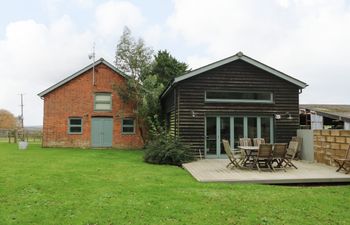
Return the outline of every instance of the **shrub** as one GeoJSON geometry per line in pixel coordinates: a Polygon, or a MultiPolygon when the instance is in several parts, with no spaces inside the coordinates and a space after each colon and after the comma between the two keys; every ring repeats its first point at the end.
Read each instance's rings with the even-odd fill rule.
{"type": "Polygon", "coordinates": [[[193,160],[194,158],[192,154],[190,154],[189,147],[181,143],[179,139],[170,135],[165,126],[162,126],[156,118],[155,120],[150,122],[151,126],[149,127],[151,128],[149,132],[150,136],[150,139],[146,146],[144,160],[149,163],[158,164],[167,164],[180,166],[183,163],[188,162],[193,160]]]}

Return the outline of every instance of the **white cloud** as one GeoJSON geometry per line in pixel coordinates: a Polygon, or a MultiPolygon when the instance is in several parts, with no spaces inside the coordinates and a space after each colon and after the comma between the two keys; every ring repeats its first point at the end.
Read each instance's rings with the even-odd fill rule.
{"type": "Polygon", "coordinates": [[[6,38],[0,41],[0,72],[1,76],[0,103],[0,108],[7,108],[15,114],[19,115],[19,93],[24,93],[25,105],[25,124],[42,124],[42,100],[36,95],[56,82],[62,79],[77,70],[83,65],[88,63],[87,54],[92,42],[92,36],[89,32],[77,33],[72,22],[68,16],[64,16],[54,23],[47,26],[31,20],[20,21],[9,24],[6,29],[6,38]]]}
{"type": "Polygon", "coordinates": [[[163,37],[165,36],[163,32],[162,27],[159,25],[155,25],[151,26],[144,32],[143,37],[147,44],[152,45],[150,46],[155,46],[159,45],[160,42],[162,38],[163,37]]]}
{"type": "MultiPolygon", "coordinates": [[[[147,43],[156,47],[172,50],[172,54],[186,58],[191,67],[195,68],[236,53],[240,51],[269,65],[309,83],[301,97],[301,102],[316,103],[350,103],[348,89],[350,65],[347,61],[350,57],[350,8],[348,3],[344,0],[330,2],[325,0],[313,1],[289,0],[259,1],[246,0],[242,1],[220,0],[211,1],[183,0],[173,0],[174,9],[168,20],[150,23],[151,19],[144,17],[141,10],[137,5],[127,1],[113,1],[101,2],[90,0],[73,0],[71,5],[85,7],[84,13],[94,13],[88,17],[92,19],[83,26],[81,21],[72,21],[74,17],[60,14],[67,9],[64,0],[50,0],[47,7],[53,12],[49,17],[50,23],[42,23],[35,20],[20,20],[8,24],[4,38],[0,39],[0,108],[7,108],[17,115],[19,111],[19,93],[25,93],[25,102],[26,124],[42,124],[42,101],[35,95],[89,63],[86,55],[91,51],[92,41],[96,42],[96,57],[102,56],[108,60],[113,60],[115,45],[125,25],[130,27],[134,35],[143,37],[147,43]]],[[[154,6],[152,14],[157,12],[154,6]]]]}
{"type": "MultiPolygon", "coordinates": [[[[202,56],[198,55],[192,55],[188,57],[186,61],[192,70],[203,66],[209,64],[213,62],[213,58],[209,57],[202,56]]],[[[217,60],[219,60],[218,58],[217,60]]]]}
{"type": "MultiPolygon", "coordinates": [[[[35,125],[42,124],[42,100],[36,95],[40,92],[68,76],[90,63],[87,56],[91,51],[93,41],[96,41],[97,57],[104,57],[108,60],[113,60],[114,45],[124,26],[125,25],[135,29],[143,20],[140,10],[131,3],[123,1],[119,2],[111,1],[98,5],[96,9],[93,25],[78,28],[70,16],[66,15],[52,19],[52,23],[46,24],[40,23],[34,20],[23,20],[9,23],[6,28],[5,37],[0,40],[0,78],[1,82],[0,95],[0,108],[8,109],[16,115],[20,113],[19,102],[19,93],[25,93],[24,97],[25,101],[25,125],[35,125]]],[[[54,6],[62,4],[62,0],[50,0],[49,8],[55,11],[54,13],[58,15],[60,10],[54,6]]],[[[89,7],[94,1],[84,0],[75,0],[78,5],[89,7]]]]}
{"type": "Polygon", "coordinates": [[[88,9],[93,7],[96,1],[92,0],[45,0],[41,0],[42,4],[44,8],[47,12],[47,15],[51,18],[56,18],[61,16],[62,11],[66,11],[67,9],[71,9],[77,7],[80,9],[88,9]]]}
{"type": "Polygon", "coordinates": [[[174,11],[167,22],[172,31],[184,40],[185,44],[204,49],[200,57],[196,54],[188,56],[188,62],[195,62],[205,61],[209,59],[214,60],[228,56],[240,51],[306,82],[310,85],[301,96],[301,102],[317,103],[315,102],[334,103],[341,102],[350,104],[349,96],[346,92],[350,78],[347,73],[350,69],[350,65],[347,61],[350,57],[350,9],[347,1],[327,1],[323,0],[317,1],[282,0],[270,1],[234,1],[226,0],[204,1],[186,0],[174,0],[174,11]]]}
{"type": "Polygon", "coordinates": [[[124,26],[128,26],[131,29],[135,29],[141,25],[144,21],[143,17],[140,10],[136,6],[129,2],[125,1],[109,1],[102,4],[97,7],[95,15],[96,17],[96,30],[98,34],[104,36],[113,35],[113,37],[121,33],[124,26]]]}
{"type": "Polygon", "coordinates": [[[290,6],[290,0],[276,0],[277,4],[278,4],[282,7],[287,8],[290,6]]]}
{"type": "Polygon", "coordinates": [[[94,0],[75,0],[76,3],[80,6],[84,8],[91,8],[94,4],[94,0]]]}

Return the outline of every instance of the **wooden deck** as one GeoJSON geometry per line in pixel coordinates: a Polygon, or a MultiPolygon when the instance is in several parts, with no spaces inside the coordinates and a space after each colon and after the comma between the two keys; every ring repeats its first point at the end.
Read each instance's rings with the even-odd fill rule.
{"type": "Polygon", "coordinates": [[[205,159],[189,163],[183,164],[183,166],[198,182],[221,182],[244,183],[256,183],[277,184],[300,183],[323,183],[346,182],[350,182],[350,174],[346,174],[343,172],[335,172],[337,168],[321,164],[298,161],[293,162],[299,169],[288,168],[286,172],[282,170],[274,172],[250,170],[244,169],[231,169],[225,167],[228,163],[228,159],[205,159]]]}

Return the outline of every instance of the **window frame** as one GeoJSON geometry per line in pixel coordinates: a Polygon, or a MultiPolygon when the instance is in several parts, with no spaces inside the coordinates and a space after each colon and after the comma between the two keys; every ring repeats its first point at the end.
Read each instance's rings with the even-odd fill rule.
{"type": "Polygon", "coordinates": [[[272,92],[263,91],[259,92],[249,91],[205,91],[205,102],[222,103],[263,103],[270,104],[274,103],[274,93],[272,92]],[[208,99],[207,97],[207,93],[210,92],[214,92],[237,93],[249,93],[266,94],[270,94],[270,99],[268,100],[263,100],[245,99],[214,99],[216,98],[208,99]]]}
{"type": "Polygon", "coordinates": [[[82,134],[83,132],[83,118],[81,117],[69,117],[68,120],[68,134],[82,134]],[[71,120],[74,119],[80,119],[81,123],[80,125],[72,124],[71,125],[71,120]],[[71,127],[80,127],[81,129],[81,131],[79,132],[73,132],[71,131],[71,127]]]}
{"type": "Polygon", "coordinates": [[[124,134],[128,135],[129,134],[135,134],[136,128],[136,123],[135,118],[129,117],[127,118],[122,118],[121,123],[121,133],[124,134]],[[132,120],[133,122],[133,124],[131,125],[124,125],[124,120],[132,120]],[[127,128],[131,127],[133,128],[133,132],[124,132],[124,127],[128,127],[127,128]]]}
{"type": "Polygon", "coordinates": [[[106,112],[112,111],[112,93],[106,92],[98,92],[94,93],[94,111],[108,111],[106,112]],[[106,104],[108,103],[110,104],[110,108],[108,109],[96,109],[96,105],[99,104],[106,104]],[[96,98],[98,96],[107,96],[107,94],[110,98],[110,100],[108,101],[97,101],[96,98]]]}

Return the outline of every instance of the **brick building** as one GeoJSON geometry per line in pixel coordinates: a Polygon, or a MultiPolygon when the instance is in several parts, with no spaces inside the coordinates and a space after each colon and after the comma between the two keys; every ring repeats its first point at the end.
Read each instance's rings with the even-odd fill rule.
{"type": "Polygon", "coordinates": [[[142,138],[138,126],[135,113],[135,106],[131,103],[124,103],[120,98],[118,94],[113,87],[124,84],[128,78],[120,71],[102,58],[95,62],[95,67],[91,64],[49,88],[38,94],[44,101],[43,142],[43,147],[104,147],[127,148],[141,148],[143,144],[142,138]]]}

